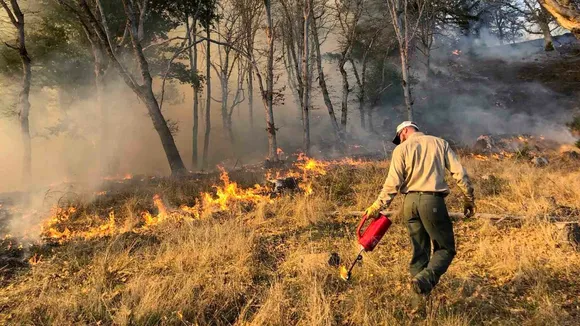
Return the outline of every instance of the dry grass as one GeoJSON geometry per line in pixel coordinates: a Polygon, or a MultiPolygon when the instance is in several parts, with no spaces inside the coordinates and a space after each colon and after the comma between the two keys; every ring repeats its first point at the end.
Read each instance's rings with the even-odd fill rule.
{"type": "MultiPolygon", "coordinates": [[[[484,220],[465,220],[455,222],[458,256],[430,298],[424,315],[411,313],[407,266],[410,255],[410,246],[405,225],[398,218],[375,252],[366,254],[363,263],[356,267],[350,284],[340,280],[336,269],[327,265],[328,253],[337,251],[344,260],[353,259],[357,250],[354,234],[357,219],[324,214],[329,211],[360,210],[373,201],[386,175],[386,162],[355,167],[338,167],[316,181],[314,196],[287,196],[251,207],[234,207],[231,212],[192,222],[168,222],[139,234],[128,231],[117,236],[33,247],[32,251],[42,256],[41,262],[22,269],[0,289],[0,323],[24,325],[112,324],[121,325],[337,325],[461,325],[484,324],[520,325],[575,325],[580,318],[580,254],[570,246],[559,241],[557,229],[541,217],[562,212],[562,206],[567,206],[568,211],[580,208],[580,174],[577,163],[557,162],[541,169],[520,161],[486,162],[465,159],[465,164],[475,180],[479,211],[507,212],[528,217],[525,222],[493,224],[484,220]]],[[[128,230],[138,222],[140,210],[152,208],[150,193],[160,191],[169,204],[190,203],[201,187],[190,182],[168,181],[149,191],[138,188],[113,202],[83,204],[90,217],[100,207],[113,208],[122,219],[117,222],[128,230]]],[[[447,200],[451,210],[459,210],[460,196],[456,188],[447,200]]],[[[398,198],[393,207],[401,206],[398,198]]]]}

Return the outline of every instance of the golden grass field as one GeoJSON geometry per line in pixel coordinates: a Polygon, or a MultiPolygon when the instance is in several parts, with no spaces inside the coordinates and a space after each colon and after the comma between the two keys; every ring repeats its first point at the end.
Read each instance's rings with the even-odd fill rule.
{"type": "MultiPolygon", "coordinates": [[[[327,264],[329,253],[336,252],[348,262],[355,257],[358,248],[354,234],[359,218],[340,213],[362,210],[374,200],[386,175],[388,162],[333,166],[313,180],[313,195],[296,194],[252,204],[231,202],[226,211],[207,212],[198,218],[180,218],[178,207],[183,204],[192,205],[201,191],[211,191],[217,176],[204,181],[179,181],[167,179],[148,187],[132,187],[102,196],[82,196],[72,203],[76,208],[71,217],[57,226],[61,229],[65,225],[72,231],[106,224],[110,212],[114,211],[113,232],[103,231],[104,236],[77,238],[31,247],[29,256],[36,254],[27,267],[21,268],[12,277],[4,277],[0,293],[0,324],[30,325],[412,325],[577,325],[580,320],[580,253],[559,238],[557,227],[545,220],[545,216],[574,213],[580,206],[580,162],[554,158],[546,168],[534,167],[526,161],[515,159],[479,161],[467,155],[461,159],[475,182],[478,212],[511,214],[526,217],[523,221],[505,221],[498,223],[476,218],[454,221],[458,255],[429,298],[425,313],[411,313],[408,267],[410,244],[404,223],[395,215],[393,225],[375,251],[364,255],[363,263],[355,267],[351,281],[347,283],[339,278],[337,269],[327,264]],[[153,203],[153,194],[158,194],[173,214],[144,229],[141,212],[146,209],[154,215],[160,213],[153,203]]],[[[447,200],[450,211],[460,211],[461,196],[454,184],[447,200]]],[[[245,187],[260,179],[250,175],[232,173],[231,178],[245,187]]],[[[392,205],[395,210],[402,204],[399,196],[392,205]]]]}

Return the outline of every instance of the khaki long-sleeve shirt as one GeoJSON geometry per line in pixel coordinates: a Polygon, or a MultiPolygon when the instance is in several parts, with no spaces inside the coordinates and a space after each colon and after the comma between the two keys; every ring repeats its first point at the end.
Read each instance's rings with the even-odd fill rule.
{"type": "Polygon", "coordinates": [[[449,170],[466,197],[473,200],[474,198],[472,185],[466,171],[461,164],[457,156],[450,147],[447,141],[437,137],[426,135],[420,132],[415,132],[404,142],[395,148],[386,180],[376,202],[383,209],[388,207],[398,192],[405,194],[409,192],[439,192],[449,194],[449,188],[445,180],[445,169],[449,170]]]}

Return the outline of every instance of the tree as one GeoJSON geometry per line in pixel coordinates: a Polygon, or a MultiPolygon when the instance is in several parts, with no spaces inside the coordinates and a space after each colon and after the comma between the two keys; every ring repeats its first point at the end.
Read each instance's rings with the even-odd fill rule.
{"type": "Polygon", "coordinates": [[[239,62],[242,54],[234,49],[234,47],[239,47],[243,34],[239,26],[240,15],[230,3],[224,2],[219,5],[220,9],[220,22],[217,26],[217,33],[220,41],[229,45],[218,47],[218,61],[211,63],[218,77],[221,88],[221,100],[218,101],[221,106],[222,125],[228,136],[233,151],[236,151],[232,120],[233,110],[241,104],[245,98],[242,82],[245,76],[245,71],[237,71],[238,82],[233,101],[234,102],[230,103],[230,81],[235,68],[239,66],[239,62]],[[242,72],[241,76],[239,72],[242,72]]]}
{"type": "Polygon", "coordinates": [[[487,13],[488,28],[492,35],[495,35],[500,42],[500,44],[504,44],[507,41],[512,43],[522,36],[523,24],[523,18],[520,10],[509,2],[509,0],[495,0],[490,3],[487,10],[488,14],[487,13]]]}
{"type": "Polygon", "coordinates": [[[324,11],[325,3],[320,5],[321,8],[316,11],[320,13],[317,17],[314,14],[314,6],[310,6],[312,21],[311,19],[313,43],[315,52],[315,58],[318,75],[319,86],[323,95],[324,102],[328,112],[333,130],[337,141],[342,145],[344,138],[344,134],[339,125],[335,113],[333,104],[330,97],[322,64],[322,60],[321,47],[322,43],[320,36],[323,32],[323,18],[325,15],[324,11]]]}
{"type": "Polygon", "coordinates": [[[288,80],[295,95],[297,103],[301,110],[301,117],[303,129],[303,151],[308,155],[310,151],[310,117],[311,69],[310,36],[311,12],[312,0],[302,0],[294,1],[282,0],[281,4],[283,11],[281,28],[282,35],[281,39],[283,44],[283,55],[288,76],[288,80]]]}
{"type": "Polygon", "coordinates": [[[209,22],[204,27],[206,31],[206,92],[205,115],[205,129],[203,151],[202,162],[201,166],[205,169],[209,166],[208,158],[209,150],[210,139],[211,123],[211,40],[211,32],[209,22]]]}
{"type": "Polygon", "coordinates": [[[308,156],[310,153],[310,118],[309,113],[310,109],[311,77],[310,58],[311,60],[310,47],[310,25],[312,18],[310,9],[313,5],[313,0],[305,0],[303,12],[303,31],[303,38],[302,69],[302,78],[304,85],[304,89],[302,101],[303,138],[303,149],[308,156]]]}
{"type": "Polygon", "coordinates": [[[337,21],[340,27],[340,37],[338,42],[340,47],[340,52],[338,55],[338,65],[342,78],[342,90],[341,113],[341,126],[344,132],[346,131],[348,111],[348,99],[350,91],[347,72],[345,67],[350,58],[353,45],[357,38],[357,27],[363,12],[363,0],[336,0],[335,4],[337,21]]]}
{"type": "Polygon", "coordinates": [[[253,93],[254,89],[253,80],[254,82],[255,69],[252,57],[253,56],[256,37],[256,35],[260,28],[260,24],[263,13],[263,2],[259,0],[234,0],[233,3],[235,10],[240,16],[240,32],[242,33],[241,42],[241,49],[248,55],[244,58],[247,65],[247,74],[248,108],[250,127],[253,131],[254,127],[253,105],[254,101],[253,93]]]}
{"type": "Polygon", "coordinates": [[[264,0],[264,5],[266,13],[266,21],[267,25],[266,29],[266,33],[268,48],[267,56],[266,89],[262,86],[261,78],[259,74],[260,85],[265,108],[267,128],[269,144],[268,149],[268,156],[270,160],[276,162],[279,160],[277,152],[277,148],[276,129],[274,119],[273,105],[274,103],[274,45],[274,29],[271,11],[271,0],[264,0]]]}
{"type": "Polygon", "coordinates": [[[423,15],[419,20],[417,36],[418,42],[417,50],[423,55],[426,72],[426,77],[428,80],[431,75],[431,50],[433,45],[435,32],[436,32],[436,26],[438,19],[442,13],[435,0],[418,0],[417,3],[423,6],[423,15]]]}
{"type": "Polygon", "coordinates": [[[186,171],[172,134],[162,113],[158,102],[153,92],[153,82],[152,75],[149,69],[149,63],[144,53],[145,25],[149,12],[149,0],[140,1],[123,0],[123,11],[126,22],[125,34],[130,39],[131,57],[132,61],[137,64],[140,83],[118,54],[117,47],[124,44],[125,38],[118,41],[115,35],[111,34],[111,27],[107,19],[108,13],[100,0],[90,3],[85,0],[79,0],[75,5],[59,0],[61,4],[75,13],[79,21],[88,33],[95,35],[100,45],[129,88],[145,103],[150,117],[159,136],[173,175],[184,174],[186,171]]]}
{"type": "Polygon", "coordinates": [[[360,73],[356,63],[352,56],[348,59],[351,64],[357,85],[358,89],[357,97],[359,106],[360,121],[362,129],[367,129],[367,125],[365,119],[365,115],[368,111],[369,118],[368,125],[368,130],[371,131],[373,130],[370,111],[371,110],[365,110],[366,95],[365,92],[367,81],[368,61],[370,52],[372,51],[376,40],[379,35],[377,31],[373,36],[368,42],[369,43],[363,45],[364,48],[361,60],[360,61],[360,73]]]}
{"type": "Polygon", "coordinates": [[[413,112],[412,108],[413,102],[411,92],[409,69],[409,53],[410,45],[416,33],[419,22],[423,13],[424,3],[417,7],[410,5],[408,0],[387,0],[388,11],[390,16],[390,20],[393,26],[399,47],[399,52],[401,63],[402,85],[407,113],[408,120],[413,120],[413,112]]]}
{"type": "Polygon", "coordinates": [[[178,63],[173,63],[175,74],[175,78],[181,82],[191,84],[193,101],[192,106],[192,154],[191,158],[193,170],[200,168],[204,165],[200,163],[198,152],[199,116],[199,95],[204,78],[198,70],[198,50],[197,45],[201,42],[198,38],[198,25],[205,26],[210,25],[217,20],[217,3],[213,0],[178,0],[176,1],[157,1],[153,2],[156,12],[162,12],[167,14],[166,19],[171,20],[174,26],[186,25],[185,41],[182,46],[177,48],[173,58],[177,58],[176,54],[187,53],[186,58],[178,58],[185,59],[189,62],[189,70],[178,63]]]}
{"type": "Polygon", "coordinates": [[[556,20],[561,26],[571,31],[576,37],[576,38],[580,38],[580,8],[577,0],[537,0],[556,20]]]}
{"type": "Polygon", "coordinates": [[[197,18],[194,14],[191,24],[189,15],[186,15],[186,24],[188,48],[188,55],[190,66],[190,71],[191,85],[193,94],[192,115],[193,122],[192,125],[192,155],[191,159],[192,163],[192,169],[196,169],[199,168],[198,155],[198,142],[199,120],[199,95],[200,81],[198,77],[197,68],[198,53],[196,44],[197,32],[197,18]]]}
{"type": "Polygon", "coordinates": [[[32,160],[31,147],[31,142],[29,120],[30,104],[29,99],[31,84],[31,59],[26,48],[25,27],[24,15],[17,0],[10,0],[10,7],[5,0],[0,0],[0,4],[4,9],[12,25],[16,28],[17,33],[17,44],[13,45],[5,42],[6,46],[18,52],[22,65],[22,84],[18,99],[18,113],[21,131],[23,150],[23,162],[22,166],[23,176],[23,184],[28,185],[31,178],[31,164],[32,160]]]}
{"type": "Polygon", "coordinates": [[[540,31],[539,33],[531,28],[525,28],[528,33],[533,34],[542,34],[544,39],[544,51],[553,51],[554,49],[552,36],[550,27],[550,23],[553,21],[553,17],[548,12],[537,0],[523,0],[526,9],[521,11],[525,17],[527,21],[539,27],[540,31]]]}

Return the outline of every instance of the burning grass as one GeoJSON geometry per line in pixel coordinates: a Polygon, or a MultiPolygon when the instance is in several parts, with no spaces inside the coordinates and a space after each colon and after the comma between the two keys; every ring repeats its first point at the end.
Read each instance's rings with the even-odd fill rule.
{"type": "MultiPolygon", "coordinates": [[[[86,197],[88,202],[67,202],[54,210],[44,229],[46,238],[56,240],[51,244],[26,249],[28,263],[0,289],[0,324],[99,324],[188,325],[201,324],[270,325],[320,325],[339,324],[362,325],[393,324],[457,325],[480,324],[575,324],[580,317],[580,282],[577,278],[580,256],[572,247],[560,241],[557,228],[543,219],[568,208],[571,213],[567,218],[577,220],[580,200],[580,162],[552,159],[547,167],[539,168],[516,158],[481,161],[469,156],[462,158],[475,183],[478,211],[519,215],[528,218],[523,221],[494,224],[486,220],[463,220],[455,223],[458,256],[428,302],[426,314],[411,313],[407,266],[411,253],[405,225],[395,216],[393,225],[376,250],[364,256],[363,262],[354,269],[352,279],[348,284],[339,278],[337,269],[327,265],[329,252],[338,252],[343,260],[354,259],[358,250],[353,233],[358,219],[347,215],[329,215],[331,211],[345,212],[362,209],[372,202],[386,175],[388,162],[355,163],[300,160],[297,168],[285,175],[296,175],[313,190],[272,198],[262,186],[254,187],[255,179],[222,174],[201,186],[197,180],[164,180],[145,190],[141,184],[120,196],[108,191],[106,195],[86,197]]],[[[447,200],[451,210],[459,211],[462,197],[454,186],[447,200]]],[[[403,200],[399,197],[393,204],[396,210],[403,200]]]]}

